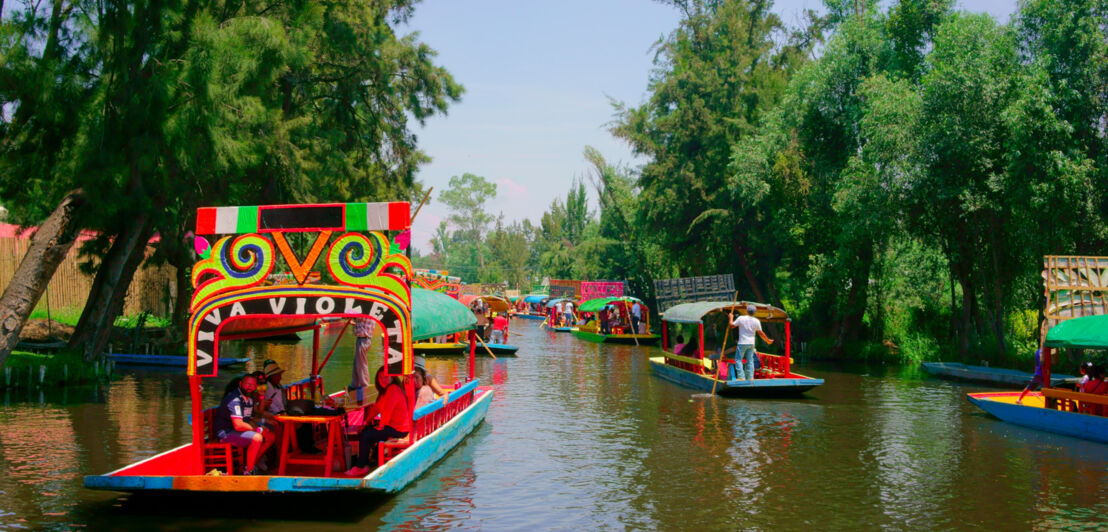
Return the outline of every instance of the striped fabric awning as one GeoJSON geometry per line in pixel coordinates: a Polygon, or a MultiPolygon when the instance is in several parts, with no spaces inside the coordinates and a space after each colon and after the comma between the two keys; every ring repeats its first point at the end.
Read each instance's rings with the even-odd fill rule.
{"type": "Polygon", "coordinates": [[[409,205],[406,201],[370,203],[259,206],[208,207],[198,208],[196,230],[197,235],[264,233],[269,232],[362,231],[405,230],[410,226],[409,205]]]}

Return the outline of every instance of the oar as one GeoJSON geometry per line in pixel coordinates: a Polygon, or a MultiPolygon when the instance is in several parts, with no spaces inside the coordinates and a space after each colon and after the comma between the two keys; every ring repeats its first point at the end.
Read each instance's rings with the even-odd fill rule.
{"type": "MultiPolygon", "coordinates": [[[[630,306],[629,301],[624,300],[625,306],[626,311],[627,309],[628,314],[628,318],[634,328],[634,323],[632,318],[630,306]]],[[[637,330],[632,330],[632,337],[637,347],[640,345],[637,339],[637,334],[638,334],[637,330]]]]}
{"type": "MultiPolygon", "coordinates": [[[[729,333],[731,327],[731,321],[729,318],[727,324],[725,331],[725,336],[720,349],[719,358],[713,371],[713,382],[712,395],[714,395],[719,381],[718,376],[719,367],[722,362],[729,333]]],[[[734,311],[734,306],[737,301],[737,289],[734,294],[731,310],[732,314],[734,311]]]]}
{"type": "Polygon", "coordinates": [[[481,338],[480,336],[475,334],[475,337],[479,343],[483,346],[492,358],[496,359],[497,358],[493,352],[491,350],[485,343],[481,338]]]}

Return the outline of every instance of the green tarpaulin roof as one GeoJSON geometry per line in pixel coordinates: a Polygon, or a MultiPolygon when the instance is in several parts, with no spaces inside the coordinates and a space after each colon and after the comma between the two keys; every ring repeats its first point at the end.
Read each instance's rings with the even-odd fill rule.
{"type": "Polygon", "coordinates": [[[762,321],[773,322],[787,321],[788,315],[782,309],[765,304],[742,301],[733,303],[726,301],[708,301],[704,302],[685,303],[673,306],[665,311],[662,316],[662,320],[675,323],[701,323],[703,316],[713,312],[727,312],[732,309],[737,313],[745,315],[747,306],[753,304],[756,308],[755,317],[762,321]]]}
{"type": "Polygon", "coordinates": [[[413,340],[416,341],[473,329],[476,325],[476,316],[463,304],[451,297],[439,292],[414,287],[411,289],[413,322],[412,331],[413,340]]]}
{"type": "Polygon", "coordinates": [[[639,299],[627,296],[623,296],[619,297],[612,297],[592,299],[581,304],[578,308],[578,312],[595,312],[607,305],[613,303],[621,304],[626,301],[629,305],[634,302],[642,302],[639,299]]]}
{"type": "Polygon", "coordinates": [[[1044,345],[1051,348],[1074,348],[1097,349],[1108,349],[1108,315],[1097,315],[1070,319],[1062,322],[1052,328],[1048,331],[1044,345]]]}

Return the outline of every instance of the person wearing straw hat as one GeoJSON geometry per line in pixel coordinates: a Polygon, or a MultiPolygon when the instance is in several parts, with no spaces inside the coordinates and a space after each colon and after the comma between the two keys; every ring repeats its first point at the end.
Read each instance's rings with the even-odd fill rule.
{"type": "Polygon", "coordinates": [[[264,373],[267,385],[264,396],[265,413],[275,415],[279,415],[285,413],[285,405],[284,388],[281,384],[281,382],[284,371],[273,359],[267,359],[263,364],[262,372],[264,373]]]}
{"type": "Polygon", "coordinates": [[[729,378],[732,379],[745,380],[748,373],[750,382],[754,381],[755,359],[757,355],[755,349],[756,335],[760,336],[767,344],[772,344],[773,340],[766,336],[761,327],[760,321],[754,316],[757,309],[755,305],[749,303],[746,308],[748,314],[735,318],[733,311],[729,313],[730,325],[737,328],[738,338],[734,361],[732,365],[729,378]],[[746,367],[745,373],[743,365],[744,359],[746,367]]]}

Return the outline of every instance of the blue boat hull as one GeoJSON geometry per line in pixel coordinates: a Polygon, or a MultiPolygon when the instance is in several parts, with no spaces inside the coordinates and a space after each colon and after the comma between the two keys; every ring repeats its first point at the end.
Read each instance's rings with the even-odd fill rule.
{"type": "Polygon", "coordinates": [[[969,401],[986,412],[1006,422],[1030,428],[1104,443],[1108,443],[1108,417],[1090,415],[1044,408],[1037,406],[1020,405],[988,399],[992,396],[1000,396],[1012,395],[1008,392],[992,393],[966,394],[969,401]]]}
{"type": "Polygon", "coordinates": [[[547,320],[546,316],[537,315],[523,314],[515,314],[514,317],[532,320],[547,320]]]}
{"type": "MultiPolygon", "coordinates": [[[[921,364],[922,368],[931,375],[959,380],[1014,386],[1025,386],[1031,379],[1033,374],[1016,370],[983,366],[972,366],[959,363],[927,362],[921,364]]],[[[1077,383],[1078,378],[1068,375],[1052,374],[1052,386],[1077,383]]]]}
{"type": "MultiPolygon", "coordinates": [[[[823,379],[805,377],[801,378],[787,378],[757,379],[752,382],[747,380],[740,380],[720,381],[715,386],[716,394],[728,397],[771,397],[796,396],[824,383],[823,379]]],[[[686,387],[708,392],[712,391],[714,382],[710,376],[701,375],[665,364],[663,357],[650,358],[650,363],[653,370],[658,376],[686,387]]]]}
{"type": "MultiPolygon", "coordinates": [[[[107,357],[119,364],[150,366],[165,366],[185,368],[188,360],[186,356],[162,355],[120,354],[108,354],[107,357]]],[[[244,364],[250,360],[250,358],[243,358],[221,357],[219,360],[219,367],[226,367],[239,364],[244,364]]]]}
{"type": "MultiPolygon", "coordinates": [[[[507,344],[489,343],[486,344],[493,353],[499,355],[514,355],[519,350],[519,346],[507,344]]],[[[484,350],[479,348],[477,352],[481,352],[484,350]]]]}

